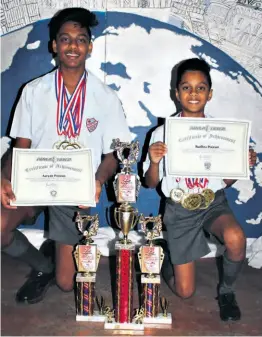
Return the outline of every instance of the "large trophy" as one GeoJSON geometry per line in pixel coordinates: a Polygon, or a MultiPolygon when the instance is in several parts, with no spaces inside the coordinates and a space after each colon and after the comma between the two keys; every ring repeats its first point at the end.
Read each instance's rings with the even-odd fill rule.
{"type": "Polygon", "coordinates": [[[92,237],[96,235],[99,225],[98,215],[90,216],[92,215],[82,216],[78,213],[75,221],[79,230],[82,234],[83,238],[76,247],[74,252],[74,256],[77,268],[76,285],[77,285],[76,294],[76,321],[84,321],[105,322],[105,316],[101,310],[98,312],[94,311],[95,301],[95,291],[96,273],[100,257],[100,253],[97,248],[97,245],[93,243],[92,237]]]}
{"type": "Polygon", "coordinates": [[[135,317],[133,311],[133,289],[134,267],[134,261],[135,245],[128,238],[129,231],[137,224],[138,218],[138,211],[131,204],[136,202],[139,190],[141,184],[139,178],[131,169],[131,165],[136,163],[139,153],[139,145],[137,141],[132,143],[122,142],[117,138],[113,143],[114,150],[116,150],[118,158],[123,166],[121,172],[115,177],[114,186],[117,202],[121,204],[114,212],[115,220],[117,225],[121,230],[124,237],[115,244],[117,264],[116,271],[116,305],[114,311],[114,318],[110,317],[110,321],[106,319],[105,326],[106,329],[119,329],[144,330],[144,325],[142,324],[143,316],[143,311],[138,309],[135,317]]]}
{"type": "Polygon", "coordinates": [[[142,306],[145,316],[143,322],[146,324],[152,323],[163,324],[172,324],[172,319],[171,314],[167,312],[168,306],[168,302],[163,296],[160,300],[160,273],[164,257],[163,248],[154,244],[154,239],[160,235],[162,228],[161,214],[155,217],[145,217],[141,214],[139,221],[141,224],[141,228],[145,235],[147,240],[147,245],[141,246],[139,250],[138,257],[142,274],[141,278],[142,288],[142,306]],[[152,223],[153,225],[152,229],[148,229],[148,224],[152,223]],[[163,312],[159,313],[160,304],[163,312]]]}

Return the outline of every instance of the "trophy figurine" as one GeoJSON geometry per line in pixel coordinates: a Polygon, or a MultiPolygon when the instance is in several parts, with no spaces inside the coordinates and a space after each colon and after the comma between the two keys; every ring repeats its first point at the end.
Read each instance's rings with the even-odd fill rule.
{"type": "Polygon", "coordinates": [[[97,245],[93,243],[92,237],[96,235],[99,225],[98,215],[90,216],[91,215],[82,216],[78,213],[75,221],[79,231],[83,236],[79,243],[76,247],[74,252],[74,256],[77,268],[76,285],[76,321],[96,321],[101,322],[105,321],[105,315],[101,315],[101,312],[94,311],[95,299],[95,291],[96,273],[100,257],[100,253],[97,248],[97,245]]]}
{"type": "Polygon", "coordinates": [[[114,186],[117,202],[121,204],[118,208],[115,208],[114,213],[115,220],[123,235],[123,239],[119,240],[115,245],[117,262],[116,273],[116,304],[114,310],[114,317],[110,316],[110,323],[108,318],[105,323],[105,329],[119,329],[144,330],[144,324],[136,324],[133,313],[133,289],[134,267],[134,259],[135,245],[128,238],[128,233],[136,224],[139,218],[137,210],[131,204],[136,202],[141,183],[138,176],[131,170],[131,165],[136,163],[139,153],[139,145],[137,141],[129,143],[120,141],[118,138],[113,141],[112,147],[117,153],[118,158],[122,165],[121,172],[115,177],[114,186]]]}
{"type": "Polygon", "coordinates": [[[144,323],[172,324],[172,319],[171,314],[167,312],[168,302],[161,299],[161,308],[164,313],[159,313],[160,299],[160,273],[162,265],[164,259],[164,255],[162,247],[153,244],[153,240],[160,235],[162,228],[161,214],[155,217],[145,217],[141,214],[139,221],[141,224],[141,228],[145,235],[147,240],[147,244],[140,247],[138,255],[139,262],[142,274],[141,278],[142,288],[142,306],[144,309],[144,323]],[[148,224],[153,222],[153,228],[148,230],[148,224]]]}

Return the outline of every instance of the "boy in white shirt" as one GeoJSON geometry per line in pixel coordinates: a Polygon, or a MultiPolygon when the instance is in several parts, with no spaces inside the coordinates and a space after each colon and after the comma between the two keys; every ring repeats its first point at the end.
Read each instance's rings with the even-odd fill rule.
{"type": "MultiPolygon", "coordinates": [[[[168,150],[164,141],[164,127],[160,126],[152,134],[147,160],[144,164],[145,182],[151,188],[155,188],[161,180],[161,189],[166,197],[166,203],[164,219],[168,235],[168,245],[171,261],[173,265],[172,271],[166,264],[163,273],[170,288],[179,296],[183,298],[188,298],[192,296],[195,290],[195,260],[210,252],[204,232],[208,232],[213,235],[224,244],[226,249],[223,258],[223,279],[218,288],[218,301],[220,309],[220,316],[222,320],[239,320],[241,314],[234,295],[233,286],[240,271],[245,257],[246,240],[244,232],[236,220],[227,202],[224,190],[224,186],[230,186],[236,181],[192,177],[176,178],[165,175],[164,168],[164,157],[168,150]],[[191,195],[191,203],[184,202],[187,196],[191,195]]],[[[186,60],[178,66],[176,83],[171,88],[182,108],[177,118],[190,117],[205,118],[204,110],[207,103],[212,97],[212,83],[210,75],[210,68],[205,61],[196,58],[186,60]]],[[[256,154],[250,150],[250,165],[254,164],[256,160],[256,154]]],[[[171,85],[176,80],[172,76],[171,85]]]]}
{"type": "MultiPolygon", "coordinates": [[[[94,149],[94,164],[96,172],[96,202],[98,202],[103,184],[115,173],[118,163],[111,148],[112,140],[117,137],[122,141],[130,141],[131,137],[120,101],[114,92],[91,73],[85,69],[86,58],[92,51],[91,33],[90,28],[98,24],[95,14],[83,8],[66,8],[53,17],[49,24],[53,52],[57,55],[58,65],[57,69],[27,84],[24,89],[15,111],[10,136],[15,139],[15,147],[22,148],[52,148],[66,139],[81,146],[94,149]]],[[[48,287],[53,281],[55,276],[57,285],[64,291],[73,289],[75,269],[72,253],[74,245],[79,241],[80,237],[74,221],[76,210],[83,214],[88,214],[89,210],[66,206],[48,207],[49,219],[49,238],[56,241],[56,268],[42,253],[32,246],[24,235],[16,227],[37,215],[45,208],[41,207],[10,207],[10,201],[15,199],[10,182],[11,160],[11,155],[6,162],[2,171],[1,192],[2,212],[1,216],[2,224],[1,229],[2,251],[27,263],[32,267],[32,272],[28,280],[16,295],[16,300],[21,303],[36,303],[42,299],[48,287]]]]}

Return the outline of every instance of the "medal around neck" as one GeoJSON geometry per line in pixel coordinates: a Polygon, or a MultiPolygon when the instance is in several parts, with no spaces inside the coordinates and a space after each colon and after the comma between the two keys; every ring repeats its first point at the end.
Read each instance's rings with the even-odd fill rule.
{"type": "Polygon", "coordinates": [[[75,140],[64,140],[56,142],[53,146],[53,148],[59,150],[68,150],[81,149],[82,147],[79,142],[78,142],[75,140]]]}
{"type": "Polygon", "coordinates": [[[170,195],[171,200],[175,202],[176,203],[180,203],[182,200],[184,196],[185,192],[180,188],[176,188],[171,190],[170,195]]]}
{"type": "Polygon", "coordinates": [[[202,203],[202,199],[200,195],[196,193],[192,194],[189,194],[184,197],[181,203],[183,207],[189,210],[194,210],[199,209],[202,203]]]}
{"type": "Polygon", "coordinates": [[[209,204],[210,204],[214,201],[215,197],[215,193],[210,189],[204,189],[201,193],[209,204]]]}

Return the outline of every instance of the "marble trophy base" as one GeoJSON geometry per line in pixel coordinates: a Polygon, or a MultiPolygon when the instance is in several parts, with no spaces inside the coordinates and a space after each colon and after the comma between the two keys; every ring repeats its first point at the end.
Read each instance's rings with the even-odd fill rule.
{"type": "Polygon", "coordinates": [[[95,322],[105,322],[106,318],[106,316],[104,315],[100,315],[98,311],[94,311],[94,314],[92,316],[80,315],[76,315],[76,321],[80,321],[95,322]]]}
{"type": "Polygon", "coordinates": [[[145,324],[165,324],[169,325],[172,324],[172,317],[171,313],[168,313],[167,316],[163,316],[163,315],[164,314],[160,313],[155,317],[144,317],[143,322],[145,324]]]}
{"type": "Polygon", "coordinates": [[[115,322],[115,321],[113,318],[111,323],[107,322],[107,319],[105,322],[104,329],[113,330],[144,330],[144,324],[138,324],[134,322],[130,323],[123,323],[115,322]]]}

